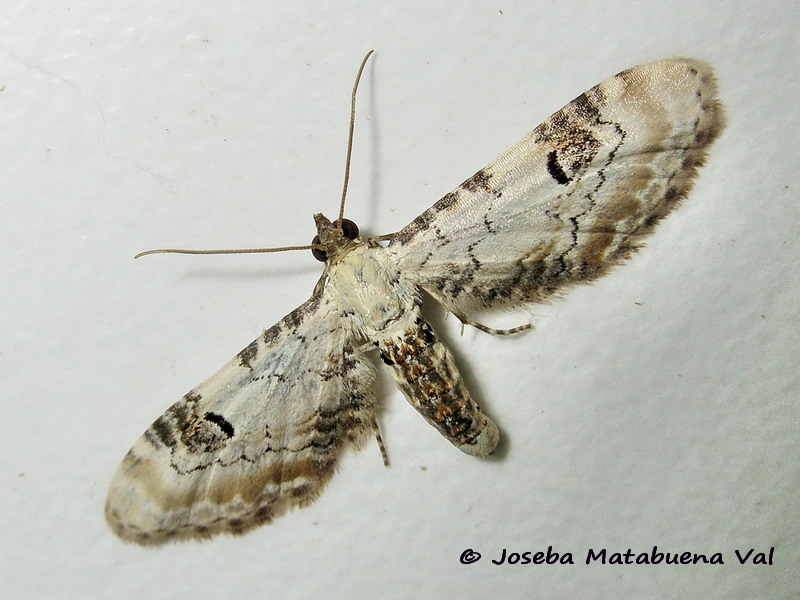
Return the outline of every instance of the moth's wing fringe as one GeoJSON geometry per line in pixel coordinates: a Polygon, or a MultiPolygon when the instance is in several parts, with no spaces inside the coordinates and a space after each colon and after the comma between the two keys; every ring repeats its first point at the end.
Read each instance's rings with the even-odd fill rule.
{"type": "MultiPolygon", "coordinates": [[[[340,465],[336,464],[332,469],[319,478],[318,485],[299,502],[292,502],[290,497],[284,497],[271,505],[256,507],[249,513],[236,517],[240,523],[237,527],[232,526],[228,517],[221,517],[207,525],[187,524],[175,527],[145,531],[134,525],[124,523],[115,516],[107,504],[105,513],[106,521],[117,536],[125,542],[150,547],[156,547],[171,542],[181,543],[193,541],[205,541],[219,534],[242,535],[285,514],[295,508],[304,508],[316,501],[329,481],[338,470],[340,465]],[[263,510],[269,508],[268,512],[263,510]]],[[[365,434],[353,447],[359,449],[364,446],[368,438],[365,434]]]]}

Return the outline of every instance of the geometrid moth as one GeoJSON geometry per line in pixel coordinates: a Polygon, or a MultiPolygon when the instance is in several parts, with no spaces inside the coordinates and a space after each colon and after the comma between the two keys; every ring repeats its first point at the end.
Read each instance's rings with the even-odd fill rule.
{"type": "Polygon", "coordinates": [[[310,299],[257,338],[223,368],[187,394],[156,420],[126,455],[110,485],[105,518],[122,539],[144,544],[210,536],[219,532],[240,533],[315,499],[333,473],[343,448],[360,445],[377,430],[374,372],[364,353],[374,349],[411,405],[452,444],[469,455],[486,456],[495,450],[499,431],[470,397],[449,350],[420,315],[422,289],[464,323],[494,334],[510,334],[529,326],[497,331],[474,321],[478,310],[541,301],[573,284],[593,280],[632,254],[655,225],[686,197],[709,146],[721,130],[723,119],[711,66],[695,59],[670,59],[625,70],[585,92],[550,117],[494,162],[483,168],[395,234],[362,240],[354,223],[342,218],[353,131],[352,115],[344,191],[338,219],[314,215],[318,235],[308,248],[326,265],[310,299]]]}

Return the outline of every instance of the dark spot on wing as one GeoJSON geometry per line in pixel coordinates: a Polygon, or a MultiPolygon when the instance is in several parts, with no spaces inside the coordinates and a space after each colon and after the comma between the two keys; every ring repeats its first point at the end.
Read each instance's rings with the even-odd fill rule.
{"type": "Polygon", "coordinates": [[[602,95],[598,88],[593,89],[576,97],[571,103],[575,108],[578,114],[584,117],[587,121],[594,122],[599,121],[600,115],[598,100],[602,95]]]}
{"type": "Polygon", "coordinates": [[[437,209],[437,211],[441,211],[449,208],[455,204],[458,200],[459,196],[457,192],[449,192],[434,204],[433,208],[437,209]]]}
{"type": "Polygon", "coordinates": [[[238,357],[242,366],[252,370],[251,362],[256,358],[258,347],[258,340],[254,340],[254,341],[241,351],[239,352],[238,357]]]}
{"type": "Polygon", "coordinates": [[[187,404],[196,404],[202,399],[201,395],[194,392],[195,391],[190,391],[183,397],[187,404]]]}
{"type": "Polygon", "coordinates": [[[549,173],[559,184],[564,185],[568,184],[571,180],[562,169],[558,162],[557,152],[553,150],[547,154],[547,169],[549,173]]]}
{"type": "Polygon", "coordinates": [[[152,424],[150,429],[164,446],[171,447],[175,445],[176,441],[173,434],[173,429],[171,424],[166,417],[166,415],[162,415],[152,424]]]}
{"type": "Polygon", "coordinates": [[[462,183],[460,187],[461,187],[471,192],[474,192],[480,189],[486,190],[490,189],[488,184],[492,176],[492,175],[483,170],[480,170],[471,177],[462,183]]]}
{"type": "Polygon", "coordinates": [[[234,429],[231,423],[224,418],[220,415],[216,413],[209,412],[205,414],[204,419],[217,425],[228,438],[232,438],[234,434],[234,429]]]}

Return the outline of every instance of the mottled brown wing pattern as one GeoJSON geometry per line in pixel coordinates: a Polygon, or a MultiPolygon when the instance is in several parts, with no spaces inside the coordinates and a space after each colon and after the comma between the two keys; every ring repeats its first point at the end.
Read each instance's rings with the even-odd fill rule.
{"type": "Polygon", "coordinates": [[[221,532],[240,533],[277,516],[292,506],[307,504],[315,499],[333,473],[337,459],[345,445],[361,443],[374,427],[374,371],[354,346],[351,334],[341,327],[341,314],[324,299],[311,299],[261,335],[216,374],[188,393],[157,420],[128,452],[110,485],[105,515],[113,530],[123,539],[144,544],[159,544],[169,540],[205,537],[221,532]]]}
{"type": "Polygon", "coordinates": [[[443,198],[394,236],[387,248],[406,275],[455,312],[541,300],[569,284],[593,279],[634,252],[645,235],[686,196],[711,144],[724,124],[711,66],[693,59],[673,59],[628,69],[585,92],[541,124],[515,146],[443,198]]]}

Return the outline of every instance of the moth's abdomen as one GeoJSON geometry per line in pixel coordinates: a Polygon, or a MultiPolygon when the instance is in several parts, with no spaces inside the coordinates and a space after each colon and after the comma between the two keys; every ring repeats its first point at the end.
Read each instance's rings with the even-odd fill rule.
{"type": "Polygon", "coordinates": [[[421,415],[454,445],[467,454],[478,456],[490,455],[497,446],[499,434],[496,426],[481,410],[470,396],[455,365],[453,357],[445,345],[439,341],[430,325],[419,316],[417,309],[411,317],[403,320],[405,325],[385,332],[386,336],[376,342],[383,362],[388,366],[395,383],[421,415]]]}

